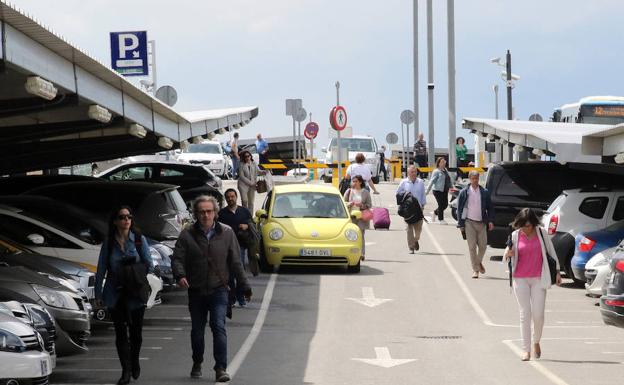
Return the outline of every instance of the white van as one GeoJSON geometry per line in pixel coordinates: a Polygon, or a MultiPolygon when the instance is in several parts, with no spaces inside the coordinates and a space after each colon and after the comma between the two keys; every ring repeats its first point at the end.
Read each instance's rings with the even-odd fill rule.
{"type": "MultiPolygon", "coordinates": [[[[357,154],[361,153],[365,156],[366,160],[365,162],[371,170],[373,183],[379,183],[379,158],[377,154],[378,148],[375,138],[368,136],[353,135],[352,137],[341,138],[341,147],[348,149],[348,160],[353,163],[357,154]]],[[[322,150],[326,153],[325,160],[325,164],[330,164],[338,160],[332,158],[336,152],[337,146],[337,138],[332,138],[329,143],[328,147],[322,150]]],[[[325,169],[324,176],[327,182],[327,179],[331,180],[332,170],[333,169],[329,168],[325,169]]]]}

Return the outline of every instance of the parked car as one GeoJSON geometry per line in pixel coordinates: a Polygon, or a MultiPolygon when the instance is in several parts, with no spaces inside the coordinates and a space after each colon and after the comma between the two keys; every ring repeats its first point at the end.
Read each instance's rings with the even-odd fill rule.
{"type": "MultiPolygon", "coordinates": [[[[357,135],[350,137],[341,139],[341,147],[347,148],[348,156],[344,161],[355,162],[355,158],[358,153],[362,153],[366,159],[365,163],[370,169],[372,176],[372,180],[375,184],[379,183],[379,157],[377,156],[378,148],[377,143],[375,138],[371,136],[357,135]]],[[[322,148],[322,152],[325,153],[325,163],[330,164],[338,161],[334,157],[338,155],[335,151],[338,147],[336,138],[331,138],[328,146],[322,148]]],[[[332,168],[321,169],[323,174],[323,179],[327,182],[331,182],[332,172],[332,168]]]]}
{"type": "Polygon", "coordinates": [[[572,260],[575,250],[575,239],[578,234],[594,231],[604,228],[624,219],[624,190],[620,189],[598,188],[578,188],[563,191],[550,206],[542,218],[542,225],[548,229],[548,233],[551,238],[562,268],[568,276],[578,282],[583,275],[575,276],[572,267],[572,260]]]}
{"type": "Polygon", "coordinates": [[[112,210],[121,205],[128,205],[133,209],[136,222],[145,236],[173,247],[183,225],[191,221],[191,217],[184,200],[177,190],[177,186],[159,183],[111,181],[100,180],[96,182],[74,182],[44,186],[28,191],[24,194],[45,196],[71,204],[92,213],[96,217],[106,221],[112,210]]]}
{"type": "Polygon", "coordinates": [[[226,156],[223,151],[221,144],[217,141],[203,141],[202,143],[190,144],[187,149],[177,157],[177,160],[181,162],[206,165],[209,169],[217,175],[227,179],[227,165],[226,156]]]}
{"type": "Polygon", "coordinates": [[[14,300],[24,303],[32,303],[42,305],[54,318],[57,336],[57,354],[64,355],[82,353],[87,351],[86,343],[90,335],[90,316],[83,298],[73,287],[66,285],[30,270],[22,267],[8,267],[0,264],[0,301],[9,301],[14,300]]]}
{"type": "Polygon", "coordinates": [[[585,266],[585,282],[586,294],[591,297],[599,297],[604,294],[606,294],[606,281],[609,276],[611,269],[609,264],[612,257],[618,248],[619,247],[612,247],[596,254],[589,260],[585,266]]]}
{"type": "Polygon", "coordinates": [[[30,303],[22,303],[18,301],[0,301],[0,311],[8,311],[10,314],[34,329],[41,335],[45,350],[51,355],[52,368],[56,367],[56,350],[55,346],[56,334],[56,330],[52,316],[45,308],[39,305],[30,303]]]}
{"type": "Polygon", "coordinates": [[[576,235],[575,240],[575,252],[571,262],[571,267],[575,278],[580,281],[585,281],[585,267],[588,261],[597,253],[609,248],[617,246],[624,238],[624,220],[613,224],[601,230],[590,232],[583,232],[576,235]]]}
{"type": "Polygon", "coordinates": [[[350,214],[342,197],[336,188],[322,185],[293,185],[276,186],[267,196],[262,209],[256,213],[261,229],[263,246],[261,252],[260,266],[264,272],[271,272],[274,266],[336,266],[345,267],[351,272],[359,272],[362,243],[361,230],[351,221],[361,215],[358,210],[350,214]]]}
{"type": "Polygon", "coordinates": [[[22,176],[0,177],[0,193],[3,195],[13,195],[20,194],[24,192],[38,187],[52,184],[73,182],[82,181],[98,181],[98,179],[91,176],[77,175],[31,175],[27,176],[22,176]]]}
{"type": "Polygon", "coordinates": [[[113,181],[118,180],[141,181],[163,183],[177,185],[179,192],[188,205],[195,198],[200,195],[210,195],[216,197],[220,204],[223,204],[222,184],[222,180],[212,172],[207,165],[199,164],[192,164],[170,161],[163,161],[159,162],[138,162],[124,163],[109,169],[97,175],[100,178],[113,181]]]}
{"type": "MultiPolygon", "coordinates": [[[[510,224],[521,209],[527,207],[533,208],[541,215],[564,190],[584,187],[599,186],[611,188],[624,187],[624,180],[621,176],[624,168],[617,165],[576,163],[572,162],[562,164],[555,162],[529,161],[531,162],[506,162],[489,165],[485,186],[490,192],[495,214],[494,227],[493,231],[488,232],[488,245],[494,248],[505,248],[508,235],[511,231],[510,224]]],[[[574,243],[574,236],[569,242],[569,258],[571,259],[574,243]]]]}
{"type": "Polygon", "coordinates": [[[600,297],[600,308],[602,317],[605,324],[624,328],[624,249],[619,249],[613,256],[610,262],[611,272],[607,282],[607,294],[600,297]]]}
{"type": "Polygon", "coordinates": [[[0,340],[2,343],[0,350],[0,383],[13,385],[25,383],[34,384],[48,384],[48,376],[52,373],[53,365],[50,355],[46,350],[41,336],[32,327],[10,315],[0,312],[0,340]]]}

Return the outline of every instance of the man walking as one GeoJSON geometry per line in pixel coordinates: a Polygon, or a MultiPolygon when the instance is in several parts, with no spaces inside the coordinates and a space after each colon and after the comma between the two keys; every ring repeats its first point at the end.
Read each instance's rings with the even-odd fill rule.
{"type": "Polygon", "coordinates": [[[257,152],[259,155],[259,161],[260,165],[266,164],[269,162],[268,155],[268,143],[263,139],[261,134],[259,133],[256,138],[257,138],[255,144],[257,152]]]}
{"type": "MultiPolygon", "coordinates": [[[[252,221],[252,216],[250,212],[247,208],[237,205],[237,200],[238,196],[235,189],[230,188],[225,191],[225,198],[227,206],[221,209],[218,214],[219,222],[228,225],[234,231],[237,236],[240,252],[240,258],[241,264],[244,268],[245,263],[244,263],[247,250],[241,242],[238,236],[239,232],[243,232],[248,230],[250,221],[252,221]]],[[[241,307],[245,307],[246,303],[242,289],[245,289],[233,274],[229,276],[229,284],[232,290],[236,290],[236,300],[241,307]]],[[[254,254],[257,250],[253,250],[254,254]]]]}
{"type": "Polygon", "coordinates": [[[470,184],[460,191],[458,198],[457,212],[458,222],[458,226],[465,236],[468,243],[469,250],[473,273],[472,278],[478,279],[479,273],[484,274],[485,269],[482,263],[487,245],[487,231],[493,230],[494,211],[490,196],[489,191],[479,185],[479,180],[480,174],[476,171],[470,171],[469,176],[470,184]]]}
{"type": "Polygon", "coordinates": [[[379,167],[378,174],[380,177],[383,172],[384,177],[384,181],[388,181],[388,175],[385,162],[385,154],[386,148],[382,144],[379,151],[378,150],[379,162],[379,167]]]}
{"type": "MultiPolygon", "coordinates": [[[[422,132],[418,134],[418,139],[415,143],[414,146],[415,160],[416,164],[420,167],[427,167],[428,163],[427,156],[427,145],[424,139],[424,135],[422,132]]],[[[426,178],[428,174],[422,172],[418,172],[418,175],[424,178],[426,178]]]]}
{"type": "Polygon", "coordinates": [[[423,222],[424,218],[423,214],[423,209],[426,203],[425,186],[423,181],[417,175],[417,170],[415,166],[411,165],[407,169],[408,177],[402,180],[396,192],[397,199],[397,203],[405,208],[405,212],[401,213],[407,224],[407,239],[409,251],[413,254],[415,250],[419,250],[419,241],[422,230],[423,222]],[[405,200],[412,200],[409,203],[405,200]]]}
{"type": "Polygon", "coordinates": [[[217,210],[219,206],[217,200],[210,196],[198,196],[193,203],[193,210],[196,220],[194,224],[181,232],[175,246],[172,262],[173,274],[179,286],[188,289],[188,303],[192,326],[191,335],[193,366],[191,372],[191,378],[200,378],[202,374],[201,366],[203,361],[204,347],[204,336],[208,313],[210,313],[210,326],[213,337],[213,348],[215,377],[217,382],[226,382],[231,379],[227,372],[227,336],[225,326],[225,320],[229,305],[228,292],[228,276],[233,273],[244,288],[246,300],[250,300],[252,293],[240,263],[240,250],[233,230],[228,226],[217,222],[217,210]]]}
{"type": "Polygon", "coordinates": [[[232,178],[235,179],[237,178],[238,171],[240,163],[239,149],[238,146],[239,134],[240,133],[236,132],[233,134],[233,138],[230,143],[231,152],[232,166],[232,178]]]}

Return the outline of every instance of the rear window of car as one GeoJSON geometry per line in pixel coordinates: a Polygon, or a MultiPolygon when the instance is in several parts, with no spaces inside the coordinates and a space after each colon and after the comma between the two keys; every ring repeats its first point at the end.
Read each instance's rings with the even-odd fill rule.
{"type": "Polygon", "coordinates": [[[595,219],[599,219],[603,218],[605,212],[609,201],[609,197],[588,197],[590,198],[585,198],[579,207],[579,212],[590,217],[595,219]]]}
{"type": "Polygon", "coordinates": [[[618,198],[614,212],[613,216],[613,220],[618,221],[624,220],[624,196],[622,196],[618,198]]]}
{"type": "Polygon", "coordinates": [[[175,191],[171,191],[167,192],[167,195],[172,207],[175,211],[186,211],[187,207],[186,203],[180,194],[176,189],[175,191]]]}
{"type": "Polygon", "coordinates": [[[511,196],[528,197],[530,193],[520,186],[513,180],[511,178],[508,174],[504,174],[501,179],[497,187],[496,194],[502,196],[511,196]]]}

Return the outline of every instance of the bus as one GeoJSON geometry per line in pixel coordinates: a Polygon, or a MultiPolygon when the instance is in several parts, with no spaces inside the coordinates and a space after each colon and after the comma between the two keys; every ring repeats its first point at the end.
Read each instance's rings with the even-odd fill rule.
{"type": "Polygon", "coordinates": [[[601,124],[606,125],[614,125],[624,123],[624,97],[616,96],[591,96],[580,99],[577,103],[566,104],[555,110],[551,119],[553,122],[576,123],[601,124]]]}

